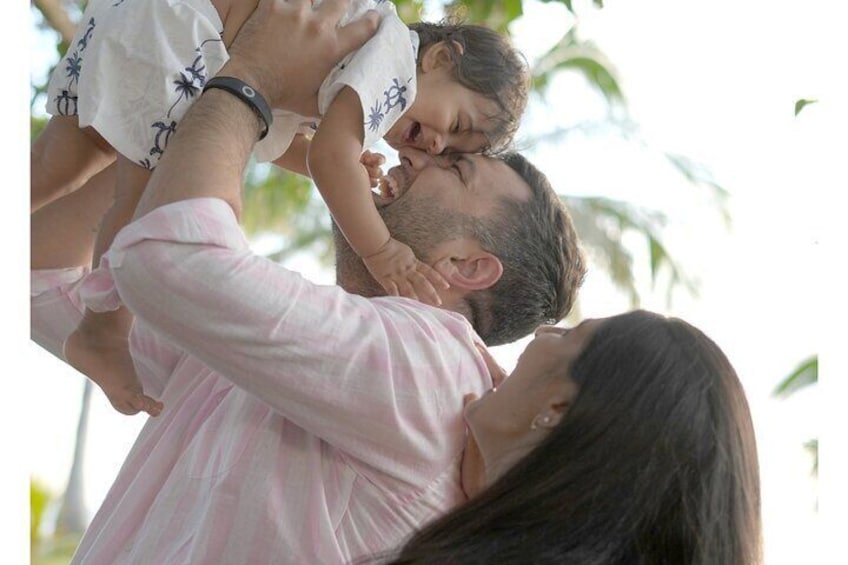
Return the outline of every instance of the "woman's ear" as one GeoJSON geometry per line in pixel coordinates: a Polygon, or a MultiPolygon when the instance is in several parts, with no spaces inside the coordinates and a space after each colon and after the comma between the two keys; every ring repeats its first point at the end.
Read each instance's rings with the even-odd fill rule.
{"type": "Polygon", "coordinates": [[[451,40],[446,40],[434,44],[428,47],[422,56],[421,61],[421,70],[424,72],[442,68],[452,68],[454,64],[454,57],[458,55],[460,56],[465,52],[462,46],[459,42],[451,40]]]}
{"type": "Polygon", "coordinates": [[[549,390],[550,395],[542,408],[536,415],[531,424],[531,429],[551,429],[557,426],[570,409],[578,393],[579,389],[578,385],[570,378],[555,378],[551,383],[549,390]]]}
{"type": "Polygon", "coordinates": [[[534,418],[530,426],[530,430],[555,428],[570,410],[580,388],[571,378],[557,377],[553,377],[547,387],[547,398],[534,418]]]}
{"type": "Polygon", "coordinates": [[[531,425],[531,430],[540,429],[552,429],[558,425],[562,419],[568,412],[571,405],[570,401],[566,402],[554,403],[544,410],[536,415],[531,425]]]}
{"type": "Polygon", "coordinates": [[[503,267],[501,261],[493,254],[484,251],[480,251],[468,257],[445,257],[435,262],[433,266],[448,282],[452,288],[458,288],[471,291],[484,289],[492,287],[501,277],[503,273],[503,267]]]}

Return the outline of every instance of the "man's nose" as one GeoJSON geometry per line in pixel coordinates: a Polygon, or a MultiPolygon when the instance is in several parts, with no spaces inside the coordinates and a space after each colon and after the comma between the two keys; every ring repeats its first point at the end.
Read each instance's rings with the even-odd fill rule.
{"type": "Polygon", "coordinates": [[[405,146],[398,151],[398,155],[401,162],[406,163],[412,170],[419,171],[428,166],[436,164],[436,159],[431,155],[429,153],[417,148],[409,146],[405,146]]]}

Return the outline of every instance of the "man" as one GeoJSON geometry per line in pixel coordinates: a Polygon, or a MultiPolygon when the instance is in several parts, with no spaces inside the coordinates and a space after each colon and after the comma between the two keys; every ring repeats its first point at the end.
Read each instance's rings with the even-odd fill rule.
{"type": "MultiPolygon", "coordinates": [[[[517,154],[500,160],[476,156],[433,157],[412,150],[401,153],[402,166],[391,171],[401,194],[379,204],[390,231],[450,282],[439,309],[406,299],[377,297],[379,289],[341,237],[337,237],[338,287],[320,287],[250,252],[239,226],[241,176],[262,124],[250,105],[227,91],[209,89],[192,107],[153,175],[132,224],[120,233],[107,257],[106,277],[137,319],[131,337],[133,361],[147,392],[162,399],[165,410],[146,424],[73,559],[78,563],[340,563],[391,549],[416,528],[464,499],[459,468],[464,445],[463,396],[488,391],[493,384],[483,344],[506,343],[568,313],[584,271],[571,221],[543,177],[517,154]]],[[[315,93],[326,70],[373,31],[374,20],[338,30],[336,25],[348,2],[327,0],[313,13],[310,1],[262,1],[231,47],[231,59],[219,74],[244,81],[277,107],[314,115],[315,93]],[[268,54],[293,52],[299,58],[275,57],[268,54]]],[[[33,298],[33,338],[56,354],[80,315],[81,267],[91,238],[86,229],[102,205],[108,170],[83,189],[33,215],[33,298]]]]}

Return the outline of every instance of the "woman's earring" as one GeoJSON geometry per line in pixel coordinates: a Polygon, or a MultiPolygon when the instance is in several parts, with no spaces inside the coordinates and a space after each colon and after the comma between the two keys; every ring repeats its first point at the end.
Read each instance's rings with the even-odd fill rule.
{"type": "Polygon", "coordinates": [[[532,421],[530,429],[533,430],[537,430],[541,426],[548,427],[551,421],[551,415],[544,415],[538,414],[532,421]]]}

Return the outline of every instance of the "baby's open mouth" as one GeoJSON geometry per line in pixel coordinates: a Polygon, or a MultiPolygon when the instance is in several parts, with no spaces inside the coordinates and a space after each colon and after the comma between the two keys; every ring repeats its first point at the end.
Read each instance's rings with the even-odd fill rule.
{"type": "Polygon", "coordinates": [[[372,191],[376,205],[378,206],[384,206],[389,204],[399,197],[402,191],[398,182],[391,174],[391,170],[389,173],[381,177],[377,187],[372,191]]]}

